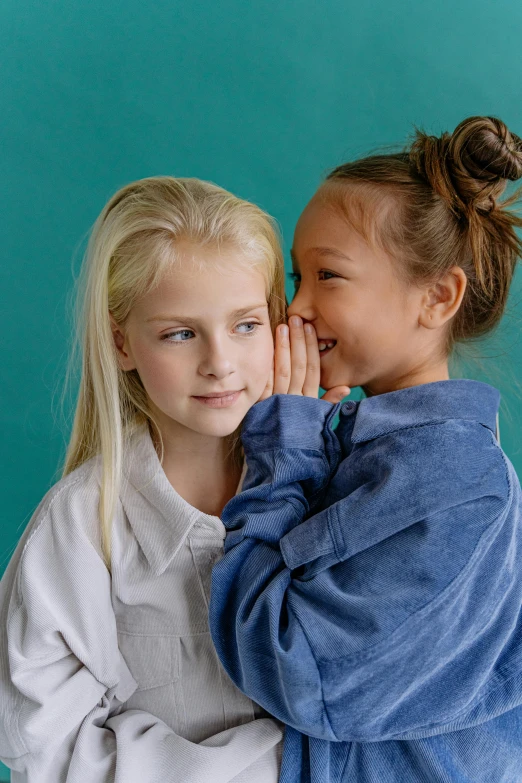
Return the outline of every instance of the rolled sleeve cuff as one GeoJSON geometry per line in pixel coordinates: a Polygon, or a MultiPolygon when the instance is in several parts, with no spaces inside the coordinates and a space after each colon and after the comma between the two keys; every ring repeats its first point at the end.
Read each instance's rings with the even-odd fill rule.
{"type": "Polygon", "coordinates": [[[255,404],[248,412],[243,423],[242,434],[242,441],[246,456],[261,451],[280,448],[328,450],[335,447],[337,440],[329,425],[339,410],[341,404],[333,404],[320,399],[304,396],[279,394],[255,404]]]}
{"type": "Polygon", "coordinates": [[[310,563],[321,557],[334,555],[334,559],[338,559],[337,550],[330,524],[329,508],[323,513],[306,520],[288,532],[280,541],[281,552],[286,565],[291,570],[310,563]]]}

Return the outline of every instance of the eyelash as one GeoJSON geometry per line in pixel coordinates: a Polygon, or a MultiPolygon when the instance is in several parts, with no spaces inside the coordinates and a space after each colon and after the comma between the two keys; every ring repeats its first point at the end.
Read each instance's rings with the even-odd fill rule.
{"type": "Polygon", "coordinates": [[[328,270],[320,270],[318,274],[321,275],[329,275],[332,277],[326,278],[322,278],[323,281],[339,277],[339,276],[332,272],[328,270]]]}
{"type": "MultiPolygon", "coordinates": [[[[287,274],[293,282],[296,289],[298,288],[301,282],[301,277],[300,273],[291,272],[287,274]]],[[[324,281],[336,278],[340,276],[328,270],[319,270],[318,275],[329,275],[332,277],[326,278],[319,278],[320,281],[324,281]]]]}
{"type": "MultiPolygon", "coordinates": [[[[168,338],[172,337],[179,334],[187,333],[193,333],[193,330],[189,329],[180,329],[168,333],[161,336],[161,340],[166,341],[173,343],[178,343],[189,342],[189,339],[185,340],[169,340],[168,338]]],[[[253,326],[255,327],[252,331],[241,333],[247,337],[252,335],[258,331],[258,327],[262,326],[264,322],[256,322],[250,321],[248,322],[243,322],[237,325],[236,329],[241,326],[253,326]]]]}

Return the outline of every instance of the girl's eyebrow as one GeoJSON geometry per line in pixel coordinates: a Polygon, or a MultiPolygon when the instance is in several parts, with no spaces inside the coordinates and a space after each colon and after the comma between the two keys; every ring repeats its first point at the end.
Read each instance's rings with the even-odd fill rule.
{"type": "MultiPolygon", "coordinates": [[[[146,319],[146,322],[169,321],[176,321],[184,323],[196,324],[200,319],[188,317],[183,315],[174,315],[160,314],[146,319]]],[[[234,311],[229,315],[233,318],[237,318],[259,309],[267,307],[267,302],[251,305],[234,311]]]]}
{"type": "MultiPolygon", "coordinates": [[[[334,248],[324,247],[319,246],[310,248],[308,252],[314,253],[319,256],[325,258],[332,257],[341,260],[343,260],[355,263],[354,259],[350,257],[338,250],[334,248]]],[[[297,261],[294,253],[291,248],[290,253],[293,262],[297,265],[297,261]]]]}

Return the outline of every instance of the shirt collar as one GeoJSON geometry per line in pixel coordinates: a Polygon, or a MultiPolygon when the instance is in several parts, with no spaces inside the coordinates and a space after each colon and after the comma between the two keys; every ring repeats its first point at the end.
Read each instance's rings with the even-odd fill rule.
{"type": "Polygon", "coordinates": [[[225,528],[219,517],[206,514],[191,505],[178,494],[167,478],[157,454],[149,432],[147,424],[140,426],[133,432],[125,449],[123,460],[121,498],[124,509],[137,540],[153,572],[158,575],[164,572],[183,545],[190,531],[196,523],[213,528],[221,538],[225,538],[225,528]]]}
{"type": "Polygon", "coordinates": [[[500,395],[497,389],[485,383],[467,379],[455,379],[424,384],[362,399],[358,404],[344,404],[341,409],[341,416],[357,414],[350,440],[353,442],[360,442],[370,440],[402,429],[455,419],[477,422],[495,432],[500,395]]]}

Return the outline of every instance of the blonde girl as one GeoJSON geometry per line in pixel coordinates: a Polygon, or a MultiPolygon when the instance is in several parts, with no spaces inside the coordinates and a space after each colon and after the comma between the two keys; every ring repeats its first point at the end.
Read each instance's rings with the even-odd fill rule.
{"type": "Polygon", "coordinates": [[[222,554],[225,531],[218,514],[238,488],[242,468],[238,429],[247,410],[263,395],[273,363],[273,332],[284,316],[283,261],[274,222],[260,209],[205,181],[155,176],[126,185],[110,199],[94,225],[84,267],[82,309],[83,368],[73,429],[61,480],[42,498],[0,582],[0,758],[12,771],[12,783],[168,782],[177,783],[276,783],[278,774],[282,726],[236,689],[218,662],[208,631],[208,608],[211,566],[222,554]]]}

